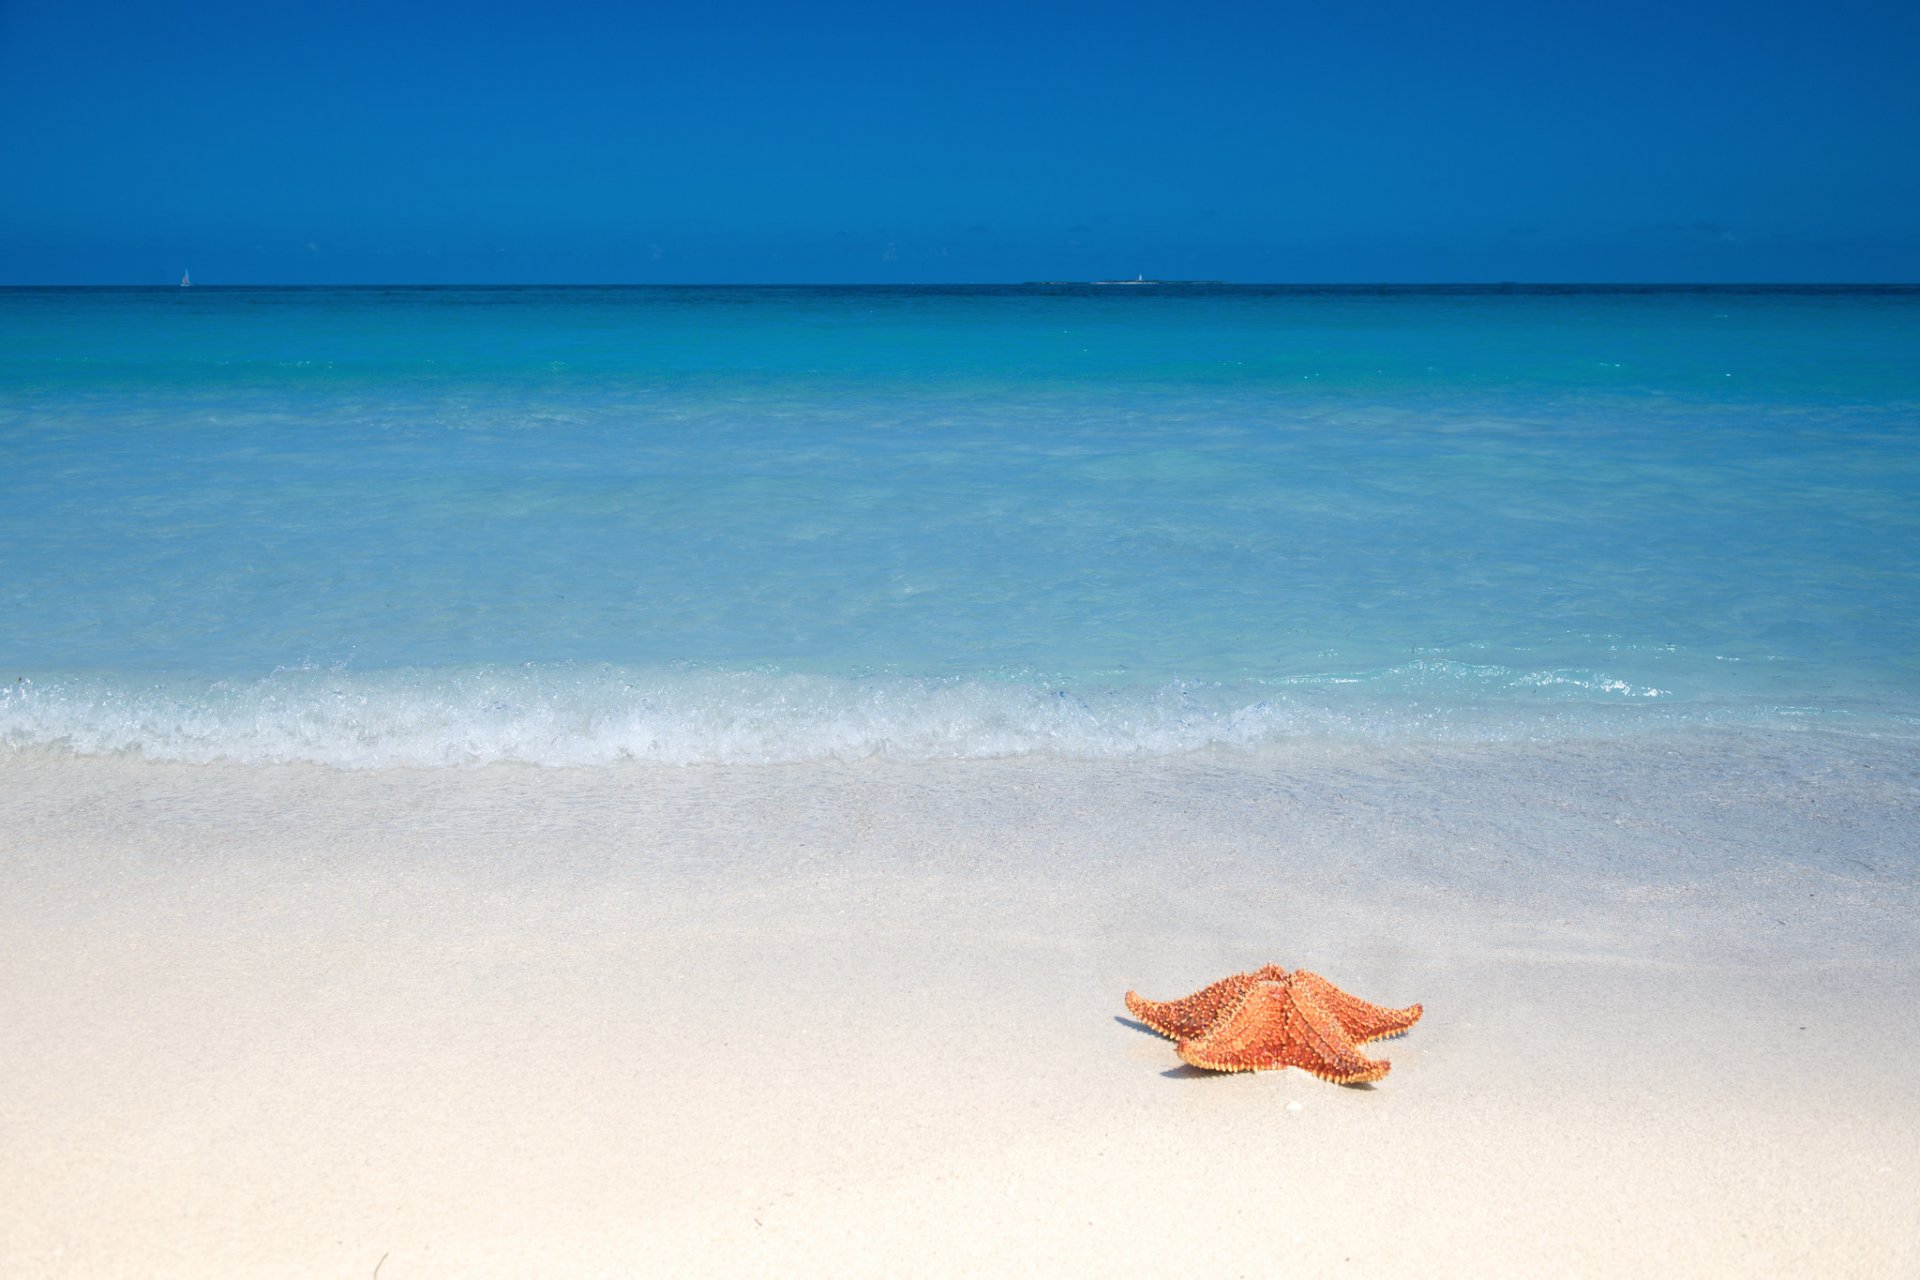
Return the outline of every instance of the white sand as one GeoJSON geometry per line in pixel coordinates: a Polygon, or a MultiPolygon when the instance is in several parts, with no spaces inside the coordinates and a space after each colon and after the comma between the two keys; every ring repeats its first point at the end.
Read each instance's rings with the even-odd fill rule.
{"type": "Polygon", "coordinates": [[[352,772],[12,758],[0,770],[0,1276],[76,1276],[821,1274],[1903,1274],[1920,1268],[1920,789],[1911,752],[1806,737],[1607,745],[1143,762],[352,772]],[[1428,1008],[1409,1037],[1373,1047],[1396,1065],[1378,1087],[1345,1090],[1293,1072],[1206,1077],[1124,1019],[1127,987],[1164,998],[1264,961],[1317,969],[1370,1000],[1428,1008]]]}

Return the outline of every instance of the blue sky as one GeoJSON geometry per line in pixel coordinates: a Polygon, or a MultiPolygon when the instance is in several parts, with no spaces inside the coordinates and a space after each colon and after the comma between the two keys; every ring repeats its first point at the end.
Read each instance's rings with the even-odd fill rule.
{"type": "Polygon", "coordinates": [[[1255,281],[1636,280],[1918,280],[1920,270],[1920,4],[1519,3],[975,4],[952,7],[709,3],[129,3],[112,0],[0,0],[0,283],[168,283],[189,266],[200,283],[494,282],[1009,281],[1146,275],[1255,281]]]}

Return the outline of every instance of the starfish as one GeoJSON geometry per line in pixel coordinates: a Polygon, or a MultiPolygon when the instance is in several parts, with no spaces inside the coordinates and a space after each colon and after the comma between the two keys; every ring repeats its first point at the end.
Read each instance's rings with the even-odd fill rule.
{"type": "Polygon", "coordinates": [[[1126,1005],[1146,1026],[1176,1041],[1179,1056],[1193,1066],[1222,1071],[1277,1069],[1293,1065],[1323,1079],[1342,1084],[1374,1081],[1388,1074],[1390,1061],[1368,1059],[1356,1046],[1405,1032],[1424,1012],[1418,1004],[1397,1011],[1363,1002],[1317,974],[1270,965],[1220,980],[1181,1000],[1154,1003],[1128,991],[1126,1005]]]}

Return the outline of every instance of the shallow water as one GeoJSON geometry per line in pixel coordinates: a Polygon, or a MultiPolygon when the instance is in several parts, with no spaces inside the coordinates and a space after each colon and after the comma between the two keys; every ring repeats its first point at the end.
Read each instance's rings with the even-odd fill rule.
{"type": "Polygon", "coordinates": [[[1920,723],[1920,292],[1909,290],[1349,290],[1195,287],[1134,289],[0,290],[0,743],[17,750],[387,765],[512,759],[556,763],[1006,755],[1161,755],[1215,745],[1266,751],[1299,740],[1576,738],[1731,723],[1913,737],[1920,723]]]}

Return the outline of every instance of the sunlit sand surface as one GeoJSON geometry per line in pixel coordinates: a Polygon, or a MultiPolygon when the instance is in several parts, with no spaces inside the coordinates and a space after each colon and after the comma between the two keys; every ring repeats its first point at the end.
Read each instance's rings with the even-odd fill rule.
{"type": "Polygon", "coordinates": [[[1920,791],[1909,752],[1858,741],[1692,735],[1592,746],[1439,748],[1081,763],[1042,760],[747,767],[346,771],[15,757],[0,766],[0,1134],[0,1273],[12,1276],[484,1275],[1141,1273],[1628,1274],[1894,1274],[1920,1264],[1920,867],[1920,791]],[[1378,1086],[1342,1089],[1291,1071],[1226,1077],[1194,1072],[1124,1011],[1127,988],[1171,994],[1267,961],[1314,968],[1388,1004],[1425,1003],[1411,1034],[1370,1047],[1395,1065],[1378,1086]]]}

